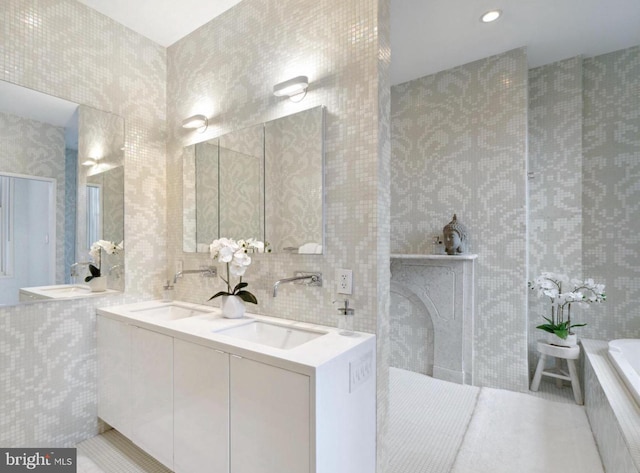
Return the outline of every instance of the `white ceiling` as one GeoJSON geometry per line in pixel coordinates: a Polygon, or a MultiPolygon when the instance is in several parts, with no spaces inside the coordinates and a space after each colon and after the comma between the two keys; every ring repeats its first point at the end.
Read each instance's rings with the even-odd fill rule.
{"type": "MultiPolygon", "coordinates": [[[[581,54],[592,56],[640,44],[640,0],[391,0],[392,84],[396,84],[521,46],[528,46],[529,66],[533,67],[581,54]],[[494,7],[503,10],[503,17],[493,24],[483,24],[478,20],[481,14],[494,7]]],[[[168,46],[235,5],[239,0],[77,0],[112,18],[163,46],[168,46]]]]}
{"type": "Polygon", "coordinates": [[[77,0],[161,45],[167,47],[203,25],[241,1],[242,0],[77,0]]]}

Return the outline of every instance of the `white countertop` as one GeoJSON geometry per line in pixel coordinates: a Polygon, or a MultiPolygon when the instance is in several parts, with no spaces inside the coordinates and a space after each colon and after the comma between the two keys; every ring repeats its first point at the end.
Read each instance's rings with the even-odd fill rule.
{"type": "Polygon", "coordinates": [[[33,295],[35,299],[62,299],[83,297],[98,296],[107,294],[118,293],[119,291],[108,289],[104,291],[96,292],[92,292],[88,285],[76,284],[63,284],[59,285],[55,285],[19,288],[20,293],[29,296],[33,295]]]}
{"type": "Polygon", "coordinates": [[[375,335],[355,331],[353,336],[340,335],[337,328],[301,322],[280,318],[248,313],[241,319],[223,319],[219,308],[179,301],[173,301],[181,306],[206,311],[204,314],[173,320],[159,320],[153,319],[138,310],[171,303],[159,301],[148,301],[98,309],[98,315],[128,323],[132,325],[165,334],[176,338],[206,346],[240,356],[264,362],[304,374],[312,374],[317,368],[340,355],[359,345],[375,339],[375,335]],[[278,325],[314,331],[327,333],[291,349],[281,349],[236,338],[215,332],[228,328],[248,323],[253,319],[260,320],[278,325]]]}
{"type": "Polygon", "coordinates": [[[399,254],[395,253],[390,255],[391,259],[419,260],[474,260],[478,258],[478,254],[472,254],[468,253],[452,255],[444,254],[399,254]]]}

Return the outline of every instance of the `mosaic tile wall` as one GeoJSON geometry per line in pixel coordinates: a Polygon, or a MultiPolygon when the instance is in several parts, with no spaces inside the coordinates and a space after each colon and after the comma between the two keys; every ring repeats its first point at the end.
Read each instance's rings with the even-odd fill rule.
{"type": "MultiPolygon", "coordinates": [[[[176,260],[184,260],[184,268],[196,268],[209,261],[207,254],[182,254],[182,148],[194,142],[320,105],[326,106],[325,151],[325,202],[326,234],[324,254],[320,256],[279,254],[257,255],[244,278],[259,300],[259,305],[248,310],[299,320],[330,325],[336,325],[336,268],[353,269],[354,293],[350,298],[355,309],[355,329],[369,332],[384,331],[389,285],[387,157],[378,158],[389,146],[378,134],[387,132],[388,116],[384,110],[388,67],[388,6],[382,1],[246,0],[168,48],[168,155],[167,170],[168,220],[177,224],[169,226],[169,274],[173,273],[176,260]],[[311,81],[307,95],[299,104],[272,95],[272,85],[298,75],[307,75],[311,81]],[[278,279],[292,276],[295,270],[320,271],[324,277],[323,288],[314,288],[289,284],[281,287],[277,299],[271,296],[273,283],[278,279]],[[205,134],[183,132],[180,120],[197,112],[209,116],[211,125],[205,134]]],[[[188,275],[176,285],[176,298],[202,303],[223,286],[221,282],[188,275]]],[[[384,339],[378,349],[379,384],[381,391],[387,388],[385,358],[388,354],[384,339]]],[[[379,406],[378,419],[384,419],[385,408],[379,406]]]]}
{"type": "Polygon", "coordinates": [[[378,156],[377,167],[377,209],[376,222],[377,236],[376,267],[377,325],[376,329],[377,341],[377,414],[378,418],[377,429],[377,472],[382,473],[388,471],[391,452],[391,441],[389,433],[389,389],[390,375],[389,371],[390,347],[390,263],[391,243],[390,239],[391,229],[390,215],[391,199],[391,121],[390,113],[391,101],[391,83],[390,0],[377,0],[378,53],[377,72],[377,152],[378,156]]]}
{"type": "Polygon", "coordinates": [[[98,433],[97,407],[95,319],[94,315],[96,307],[123,301],[122,296],[101,296],[82,300],[26,304],[10,308],[0,307],[0,445],[7,447],[72,447],[77,443],[98,433]]]}
{"type": "MultiPolygon", "coordinates": [[[[531,201],[530,278],[545,269],[594,278],[605,283],[608,298],[605,304],[577,310],[577,321],[589,324],[578,331],[581,338],[608,339],[640,336],[640,320],[636,313],[635,303],[640,296],[640,271],[637,259],[637,250],[640,239],[637,232],[640,213],[640,118],[638,114],[640,107],[640,46],[591,58],[574,58],[530,71],[530,137],[529,145],[530,165],[536,176],[530,181],[531,201]]],[[[537,356],[532,345],[541,332],[534,329],[541,319],[538,315],[549,313],[540,298],[530,296],[530,365],[534,364],[537,356]]]]}
{"type": "MultiPolygon", "coordinates": [[[[126,289],[128,298],[160,296],[166,270],[166,196],[160,191],[165,185],[165,110],[166,50],[74,0],[3,0],[0,15],[0,79],[123,116],[125,123],[125,151],[126,173],[125,181],[126,289]]],[[[46,445],[69,446],[96,433],[95,418],[95,376],[93,315],[96,306],[123,303],[122,295],[81,301],[66,301],[0,309],[2,364],[1,374],[12,380],[0,382],[0,419],[11,419],[12,429],[1,429],[0,444],[9,446],[46,445]],[[21,391],[21,400],[14,396],[21,391]]]]}
{"type": "Polygon", "coordinates": [[[526,337],[526,269],[525,264],[526,218],[527,62],[524,48],[508,52],[392,87],[391,92],[391,183],[391,253],[431,253],[433,236],[438,235],[455,212],[471,234],[471,252],[480,255],[476,262],[475,357],[474,382],[479,385],[523,391],[528,388],[526,337]]]}
{"type": "MultiPolygon", "coordinates": [[[[576,278],[582,277],[582,146],[582,58],[573,58],[529,70],[529,137],[528,156],[529,172],[533,174],[529,181],[529,280],[534,280],[543,270],[564,273],[576,278]]],[[[534,327],[544,322],[542,316],[550,317],[548,299],[539,297],[533,291],[529,291],[529,371],[533,371],[537,362],[536,341],[545,335],[534,327]]]]}
{"type": "Polygon", "coordinates": [[[640,298],[640,69],[640,46],[627,49],[584,60],[583,189],[583,256],[584,274],[606,284],[607,301],[604,305],[587,309],[589,325],[580,330],[580,337],[600,339],[627,338],[640,338],[640,317],[637,312],[640,298]]]}

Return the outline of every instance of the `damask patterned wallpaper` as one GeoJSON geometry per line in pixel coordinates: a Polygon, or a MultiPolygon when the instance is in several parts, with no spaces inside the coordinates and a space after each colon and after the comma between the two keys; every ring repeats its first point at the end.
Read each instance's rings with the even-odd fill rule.
{"type": "Polygon", "coordinates": [[[526,185],[527,79],[527,62],[524,48],[508,52],[392,87],[391,92],[391,229],[392,253],[432,253],[432,236],[439,235],[454,213],[466,225],[471,237],[470,252],[479,254],[476,264],[475,357],[474,382],[479,385],[523,391],[528,388],[526,336],[526,185]]]}

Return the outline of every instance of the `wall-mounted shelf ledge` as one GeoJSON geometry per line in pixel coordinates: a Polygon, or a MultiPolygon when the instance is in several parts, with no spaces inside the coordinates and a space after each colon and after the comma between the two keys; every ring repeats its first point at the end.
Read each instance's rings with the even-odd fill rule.
{"type": "Polygon", "coordinates": [[[478,258],[478,254],[445,255],[435,254],[391,254],[391,259],[419,260],[474,260],[478,258]]]}

